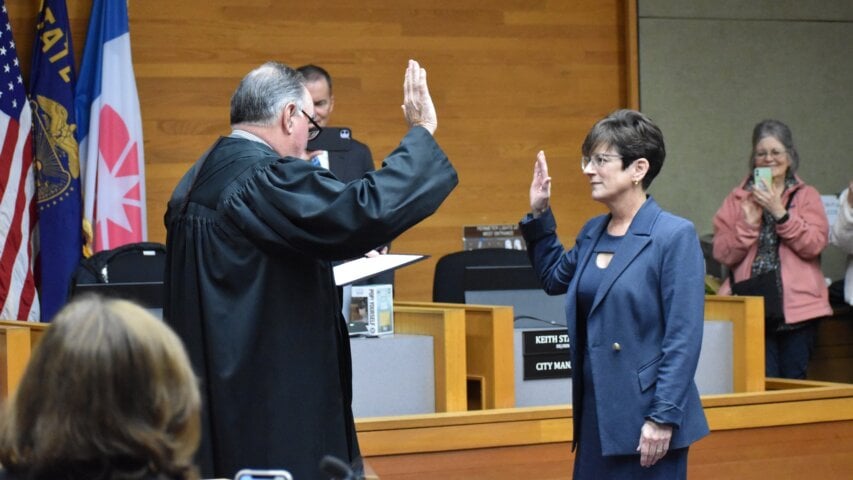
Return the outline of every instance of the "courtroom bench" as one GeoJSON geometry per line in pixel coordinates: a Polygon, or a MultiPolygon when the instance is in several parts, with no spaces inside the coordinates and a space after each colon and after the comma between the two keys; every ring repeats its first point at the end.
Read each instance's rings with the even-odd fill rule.
{"type": "Polygon", "coordinates": [[[833,315],[819,320],[815,346],[808,368],[807,379],[816,380],[849,383],[853,383],[853,307],[848,306],[834,307],[833,315]]]}

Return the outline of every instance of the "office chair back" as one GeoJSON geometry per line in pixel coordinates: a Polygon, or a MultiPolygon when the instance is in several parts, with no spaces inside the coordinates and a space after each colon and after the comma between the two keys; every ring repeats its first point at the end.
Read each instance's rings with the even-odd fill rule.
{"type": "Polygon", "coordinates": [[[465,303],[465,267],[482,266],[530,266],[527,251],[497,248],[488,249],[482,249],[461,251],[448,254],[440,258],[435,266],[433,289],[433,302],[465,303]]]}

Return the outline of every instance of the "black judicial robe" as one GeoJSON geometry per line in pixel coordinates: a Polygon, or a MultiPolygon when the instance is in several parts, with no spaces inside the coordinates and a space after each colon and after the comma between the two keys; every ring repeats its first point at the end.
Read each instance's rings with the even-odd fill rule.
{"type": "Polygon", "coordinates": [[[326,453],[351,462],[361,462],[351,409],[351,361],[348,336],[329,261],[358,257],[373,248],[388,242],[435,211],[458,182],[456,172],[428,131],[414,126],[380,168],[351,183],[342,183],[326,170],[294,158],[282,158],[264,144],[240,138],[221,137],[204,162],[197,162],[182,179],[170,199],[165,219],[167,229],[166,320],[185,343],[203,393],[202,443],[198,457],[202,477],[231,477],[241,468],[287,468],[299,480],[321,478],[317,464],[326,453]]]}
{"type": "MultiPolygon", "coordinates": [[[[365,173],[375,170],[372,154],[368,146],[352,138],[350,128],[324,128],[318,137],[308,143],[308,150],[326,150],[328,154],[329,170],[340,180],[346,183],[363,177],[365,173]],[[342,137],[343,131],[347,131],[346,136],[342,137]]],[[[387,271],[354,283],[354,285],[379,284],[394,284],[394,271],[387,271]]],[[[390,248],[390,245],[380,245],[378,249],[386,246],[390,248]]]]}

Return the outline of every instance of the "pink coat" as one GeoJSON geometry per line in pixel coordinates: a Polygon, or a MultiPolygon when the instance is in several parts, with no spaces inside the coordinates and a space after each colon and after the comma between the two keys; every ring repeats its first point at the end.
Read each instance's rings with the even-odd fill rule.
{"type": "MultiPolygon", "coordinates": [[[[783,194],[782,203],[786,204],[791,194],[797,192],[788,210],[789,220],[775,228],[780,240],[779,253],[783,291],[783,301],[785,322],[791,324],[830,315],[832,311],[828,301],[828,291],[820,266],[820,254],[828,243],[829,225],[819,193],[816,189],[804,184],[798,176],[798,183],[783,194]]],[[[745,180],[726,197],[714,218],[713,256],[716,260],[732,269],[735,281],[741,281],[751,276],[751,267],[757,253],[760,227],[747,224],[740,204],[751,193],[743,188],[745,180]]],[[[717,293],[725,296],[731,293],[728,278],[717,293]]]]}

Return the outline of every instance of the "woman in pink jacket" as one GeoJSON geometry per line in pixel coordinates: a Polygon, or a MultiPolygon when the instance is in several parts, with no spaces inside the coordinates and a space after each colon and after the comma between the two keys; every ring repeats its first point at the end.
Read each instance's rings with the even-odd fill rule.
{"type": "MultiPolygon", "coordinates": [[[[767,377],[805,378],[809,358],[813,347],[817,324],[814,320],[831,314],[827,288],[820,267],[820,254],[828,243],[829,224],[818,191],[805,183],[796,175],[799,159],[789,127],[777,120],[764,120],[755,126],[752,139],[753,148],[749,163],[751,172],[756,167],[770,167],[773,176],[770,184],[756,186],[752,175],[748,175],[726,198],[714,218],[713,257],[732,271],[736,283],[760,274],[776,271],[777,289],[782,300],[783,317],[768,318],[765,325],[766,373],[767,377]]],[[[719,294],[729,294],[732,290],[727,279],[720,290],[719,294]]]]}

